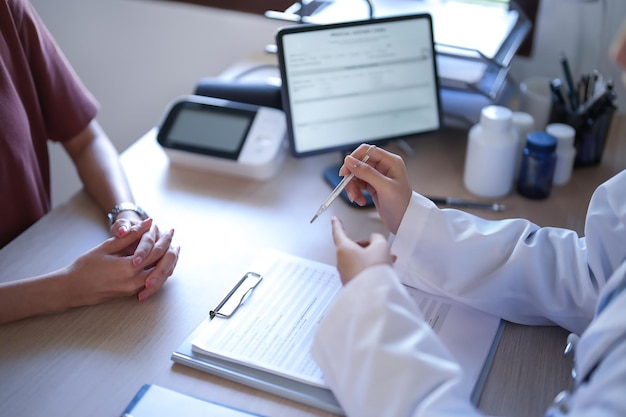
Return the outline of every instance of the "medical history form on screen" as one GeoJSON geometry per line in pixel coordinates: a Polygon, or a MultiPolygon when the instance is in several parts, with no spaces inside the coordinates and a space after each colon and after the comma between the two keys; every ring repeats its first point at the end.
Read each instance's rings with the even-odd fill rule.
{"type": "Polygon", "coordinates": [[[293,140],[297,154],[355,146],[362,142],[396,138],[436,130],[440,125],[437,77],[432,36],[431,20],[426,18],[410,18],[398,20],[378,21],[352,26],[338,27],[287,34],[282,38],[283,67],[287,90],[293,140]]]}

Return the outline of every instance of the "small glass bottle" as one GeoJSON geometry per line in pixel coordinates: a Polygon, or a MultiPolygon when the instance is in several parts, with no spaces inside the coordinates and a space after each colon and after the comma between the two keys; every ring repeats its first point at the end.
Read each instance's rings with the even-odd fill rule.
{"type": "Polygon", "coordinates": [[[514,174],[516,154],[518,150],[518,137],[516,132],[513,128],[512,121],[513,111],[503,106],[490,105],[485,107],[481,111],[480,122],[469,129],[464,170],[464,185],[469,191],[478,196],[490,198],[502,197],[510,193],[514,183],[514,174]]]}
{"type": "Polygon", "coordinates": [[[518,193],[526,197],[534,199],[542,199],[548,197],[551,192],[556,162],[556,138],[545,132],[532,132],[528,134],[522,158],[520,173],[517,186],[518,193]]]}

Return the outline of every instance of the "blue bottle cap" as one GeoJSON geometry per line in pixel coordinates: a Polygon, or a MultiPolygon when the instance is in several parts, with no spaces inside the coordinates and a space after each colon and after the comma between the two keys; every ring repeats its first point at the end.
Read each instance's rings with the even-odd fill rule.
{"type": "Polygon", "coordinates": [[[549,153],[555,151],[557,142],[556,143],[556,138],[546,132],[538,131],[536,132],[532,132],[527,135],[527,147],[531,150],[539,152],[545,152],[549,153]]]}

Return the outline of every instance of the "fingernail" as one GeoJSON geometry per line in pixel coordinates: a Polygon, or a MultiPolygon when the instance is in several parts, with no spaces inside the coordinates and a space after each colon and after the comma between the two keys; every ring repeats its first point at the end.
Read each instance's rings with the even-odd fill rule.
{"type": "Polygon", "coordinates": [[[148,296],[145,292],[140,292],[138,295],[138,300],[141,302],[146,301],[144,300],[148,298],[148,296]]]}
{"type": "Polygon", "coordinates": [[[145,285],[146,289],[151,288],[157,283],[157,279],[153,277],[153,278],[148,279],[145,285]]]}
{"type": "Polygon", "coordinates": [[[143,259],[141,256],[138,256],[133,259],[133,266],[137,267],[138,266],[142,263],[143,259]]]}
{"type": "Polygon", "coordinates": [[[128,227],[124,224],[118,228],[117,233],[118,237],[122,237],[129,233],[128,232],[128,227]]]}

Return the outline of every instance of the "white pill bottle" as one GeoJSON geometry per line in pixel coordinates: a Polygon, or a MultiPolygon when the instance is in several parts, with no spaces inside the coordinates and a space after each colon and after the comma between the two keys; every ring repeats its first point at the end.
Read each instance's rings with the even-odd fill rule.
{"type": "Polygon", "coordinates": [[[492,198],[502,197],[510,193],[513,185],[518,151],[518,134],[513,127],[513,112],[506,107],[493,105],[482,108],[479,123],[471,127],[469,131],[464,171],[464,185],[471,193],[479,197],[492,198]]]}
{"type": "Polygon", "coordinates": [[[575,138],[576,132],[573,127],[565,124],[557,123],[547,125],[546,132],[554,137],[557,141],[556,154],[557,158],[553,181],[554,185],[560,186],[568,183],[570,179],[575,161],[576,152],[575,145],[575,138]]]}

